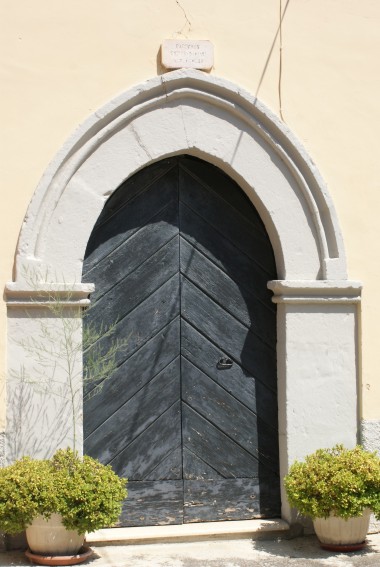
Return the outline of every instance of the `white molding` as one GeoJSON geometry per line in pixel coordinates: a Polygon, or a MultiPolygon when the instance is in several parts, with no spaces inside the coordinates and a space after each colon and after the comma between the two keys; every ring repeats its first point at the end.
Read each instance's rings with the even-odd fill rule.
{"type": "Polygon", "coordinates": [[[80,280],[83,256],[89,233],[110,193],[126,178],[153,161],[180,153],[189,153],[214,163],[237,181],[258,209],[265,223],[274,248],[279,275],[283,278],[328,279],[345,279],[347,275],[343,241],[335,212],[326,187],[313,162],[285,125],[254,97],[227,81],[191,69],[175,71],[150,80],[111,101],[86,121],[68,141],[47,170],[37,188],[21,231],[16,258],[16,281],[22,281],[24,272],[36,267],[59,273],[63,263],[68,279],[80,280]],[[293,257],[296,245],[298,249],[297,260],[293,257]]]}
{"type": "Polygon", "coordinates": [[[58,300],[60,304],[66,307],[79,306],[88,306],[90,303],[89,295],[94,291],[94,285],[86,283],[59,283],[55,282],[49,283],[40,282],[31,288],[22,283],[10,282],[5,287],[5,298],[7,306],[12,308],[23,307],[40,307],[46,305],[55,305],[58,300]]]}
{"type": "Polygon", "coordinates": [[[272,301],[275,303],[280,303],[299,304],[303,303],[312,304],[322,304],[326,303],[333,304],[355,304],[361,302],[361,297],[362,285],[360,281],[336,280],[294,281],[274,280],[267,283],[269,289],[273,291],[272,301]]]}

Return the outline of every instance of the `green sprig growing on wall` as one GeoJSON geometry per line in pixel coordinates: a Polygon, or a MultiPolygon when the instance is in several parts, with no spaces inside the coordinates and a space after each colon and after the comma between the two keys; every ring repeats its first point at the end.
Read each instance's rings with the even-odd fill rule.
{"type": "MultiPolygon", "coordinates": [[[[98,328],[87,321],[86,326],[82,324],[90,309],[75,303],[72,290],[63,283],[63,288],[57,291],[46,276],[42,278],[39,273],[26,273],[26,279],[33,290],[39,290],[43,281],[46,289],[42,305],[47,309],[47,317],[38,319],[36,334],[22,338],[17,342],[29,355],[33,362],[31,370],[27,371],[23,364],[18,372],[11,372],[11,378],[32,386],[36,392],[66,400],[70,407],[73,436],[73,450],[77,451],[77,426],[81,412],[81,404],[83,389],[88,399],[100,393],[106,381],[110,379],[117,366],[117,355],[126,349],[128,339],[115,338],[117,322],[105,327],[102,323],[98,328]],[[87,355],[84,369],[82,363],[83,352],[87,355]],[[54,319],[54,326],[50,323],[54,319]],[[103,347],[106,341],[107,347],[103,347]]],[[[41,306],[40,298],[31,301],[36,305],[41,306]]],[[[29,311],[28,316],[33,318],[33,313],[29,311]]]]}

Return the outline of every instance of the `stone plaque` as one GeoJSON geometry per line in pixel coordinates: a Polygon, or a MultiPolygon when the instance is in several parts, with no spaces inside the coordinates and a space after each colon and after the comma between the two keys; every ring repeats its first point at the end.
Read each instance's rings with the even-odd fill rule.
{"type": "Polygon", "coordinates": [[[211,42],[207,40],[170,39],[163,41],[161,52],[162,64],[166,69],[192,68],[209,71],[213,67],[214,61],[213,46],[211,42]]]}

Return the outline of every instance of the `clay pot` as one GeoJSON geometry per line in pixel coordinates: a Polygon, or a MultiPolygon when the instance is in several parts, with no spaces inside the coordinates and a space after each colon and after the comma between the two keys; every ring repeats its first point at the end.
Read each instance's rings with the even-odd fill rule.
{"type": "Polygon", "coordinates": [[[42,555],[53,555],[57,556],[64,555],[76,555],[83,545],[84,541],[84,534],[79,535],[76,531],[67,530],[63,525],[59,514],[54,514],[47,520],[39,515],[26,530],[26,535],[29,547],[32,552],[42,555]]]}
{"type": "Polygon", "coordinates": [[[371,510],[365,509],[361,516],[346,519],[336,516],[332,512],[328,518],[317,518],[313,521],[316,534],[323,548],[331,550],[335,550],[346,551],[360,549],[365,546],[365,540],[369,526],[371,510]]]}

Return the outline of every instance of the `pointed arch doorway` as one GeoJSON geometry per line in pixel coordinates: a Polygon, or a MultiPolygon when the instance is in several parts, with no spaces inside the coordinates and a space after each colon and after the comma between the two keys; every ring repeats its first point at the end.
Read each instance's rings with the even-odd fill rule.
{"type": "MultiPolygon", "coordinates": [[[[70,322],[73,307],[89,305],[94,283],[82,282],[83,262],[89,238],[106,201],[124,181],[151,164],[167,157],[185,154],[207,160],[236,182],[255,207],[264,223],[274,250],[278,279],[268,282],[277,308],[277,367],[280,475],[286,474],[291,463],[318,448],[341,443],[351,447],[357,442],[358,408],[357,388],[359,371],[358,308],[361,297],[361,282],[348,280],[343,239],[331,197],[314,163],[288,129],[255,97],[223,79],[192,70],[180,70],[154,78],[116,97],[82,124],[59,152],[43,176],[28,209],[17,246],[13,277],[5,289],[8,312],[8,373],[18,372],[21,364],[29,372],[34,368],[27,349],[15,345],[20,337],[34,337],[37,325],[49,322],[51,289],[58,294],[71,292],[65,304],[65,316],[70,322]],[[30,271],[53,275],[53,281],[42,278],[33,288],[24,277],[30,271]]],[[[20,399],[17,387],[10,380],[7,385],[7,419],[4,457],[8,462],[25,454],[43,458],[72,441],[73,431],[68,421],[59,418],[66,411],[65,402],[52,404],[36,392],[29,392],[30,403],[23,413],[21,428],[18,418],[21,408],[12,401],[20,399]],[[41,411],[45,414],[44,431],[41,430],[41,411]]],[[[285,520],[295,520],[282,488],[281,514],[285,520]]],[[[81,390],[82,366],[80,358],[75,368],[81,390]]],[[[80,426],[78,444],[82,441],[80,426]]]]}
{"type": "Polygon", "coordinates": [[[214,166],[194,157],[183,155],[154,163],[137,173],[119,187],[106,204],[94,228],[87,247],[82,279],[96,284],[87,324],[111,324],[117,320],[117,335],[122,338],[129,337],[127,349],[120,355],[115,376],[105,383],[100,394],[92,397],[90,391],[84,393],[84,451],[114,468],[119,475],[129,478],[129,496],[124,504],[121,525],[153,525],[280,516],[277,401],[276,390],[276,310],[266,283],[276,277],[274,256],[266,230],[254,207],[235,182],[214,166]]]}

